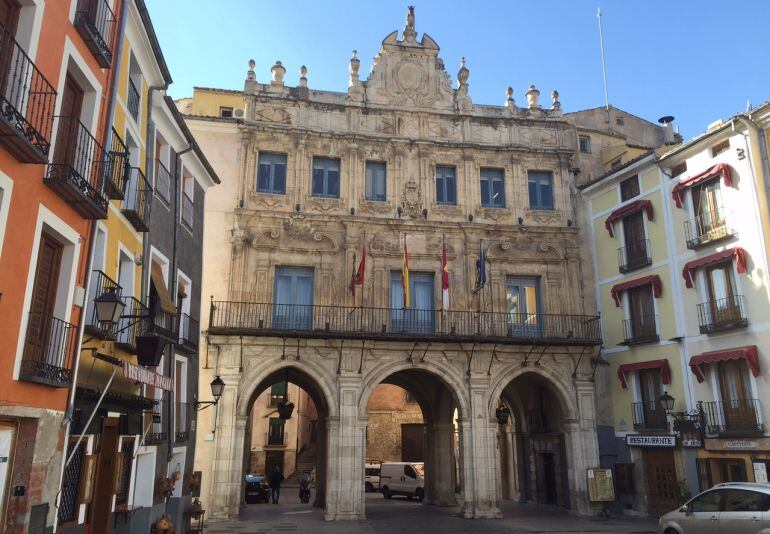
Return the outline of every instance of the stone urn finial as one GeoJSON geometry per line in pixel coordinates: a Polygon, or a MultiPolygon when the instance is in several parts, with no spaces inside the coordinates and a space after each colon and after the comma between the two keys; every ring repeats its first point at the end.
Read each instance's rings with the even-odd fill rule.
{"type": "Polygon", "coordinates": [[[506,99],[505,106],[507,107],[511,107],[515,106],[515,101],[513,97],[513,88],[509,86],[506,90],[506,99]]]}
{"type": "Polygon", "coordinates": [[[254,81],[256,80],[255,70],[256,63],[254,59],[250,59],[248,63],[247,80],[254,81]]]}
{"type": "Polygon", "coordinates": [[[461,59],[461,66],[458,72],[457,77],[458,81],[460,85],[464,85],[467,83],[469,76],[469,71],[466,66],[466,61],[463,56],[461,59]]]}
{"type": "Polygon", "coordinates": [[[283,84],[283,80],[286,70],[282,65],[281,61],[276,61],[276,62],[271,69],[273,83],[278,84],[283,84]]]}
{"type": "Polygon", "coordinates": [[[357,50],[352,50],[352,56],[349,62],[349,70],[351,79],[358,79],[359,76],[360,60],[357,56],[358,53],[357,50]]]}
{"type": "Polygon", "coordinates": [[[552,108],[550,108],[554,110],[558,110],[561,108],[561,104],[559,100],[559,93],[557,90],[553,90],[551,94],[552,104],[552,108]]]}
{"type": "Polygon", "coordinates": [[[535,85],[531,85],[529,89],[525,94],[528,104],[529,109],[541,107],[538,104],[538,100],[540,93],[540,91],[536,89],[535,85]]]}
{"type": "Polygon", "coordinates": [[[303,64],[300,69],[299,87],[307,87],[307,67],[303,64]]]}

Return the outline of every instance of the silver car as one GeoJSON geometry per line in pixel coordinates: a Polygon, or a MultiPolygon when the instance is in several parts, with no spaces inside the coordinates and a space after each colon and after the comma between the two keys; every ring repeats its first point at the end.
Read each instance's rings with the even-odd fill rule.
{"type": "Polygon", "coordinates": [[[770,534],[770,484],[742,483],[725,483],[717,485],[693,498],[679,509],[666,514],[660,517],[657,534],[770,534]]]}

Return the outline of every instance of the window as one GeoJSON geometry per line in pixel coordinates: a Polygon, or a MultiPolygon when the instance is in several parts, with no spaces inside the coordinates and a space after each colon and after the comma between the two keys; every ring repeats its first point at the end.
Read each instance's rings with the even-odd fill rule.
{"type": "Polygon", "coordinates": [[[726,496],[724,501],[723,512],[765,512],[770,511],[770,495],[754,491],[738,489],[729,489],[725,491],[726,496]]]}
{"type": "Polygon", "coordinates": [[[365,196],[366,200],[379,201],[386,201],[386,164],[382,162],[367,161],[365,171],[365,196]]]}
{"type": "Polygon", "coordinates": [[[720,511],[722,499],[725,493],[724,490],[714,490],[701,495],[692,500],[689,504],[690,510],[695,513],[702,512],[716,512],[720,511]]]}
{"type": "Polygon", "coordinates": [[[726,262],[708,267],[705,271],[709,300],[715,301],[721,306],[727,305],[727,301],[732,301],[734,294],[734,283],[732,262],[726,262]]]}
{"type": "Polygon", "coordinates": [[[8,216],[12,189],[13,185],[13,181],[3,174],[0,174],[0,258],[2,255],[2,251],[8,216]]]}
{"type": "Polygon", "coordinates": [[[417,474],[414,469],[411,465],[405,465],[404,468],[404,475],[409,478],[415,479],[417,478],[417,474]]]}
{"type": "Polygon", "coordinates": [[[392,330],[396,332],[432,333],[434,329],[434,273],[410,272],[409,281],[409,308],[404,310],[404,295],[400,271],[392,271],[391,276],[391,312],[392,330]]]}
{"type": "Polygon", "coordinates": [[[626,201],[639,195],[640,193],[640,188],[638,176],[636,175],[624,180],[620,183],[621,201],[626,201]]]}
{"type": "Polygon", "coordinates": [[[269,421],[268,444],[271,445],[284,445],[284,420],[279,418],[270,418],[269,421]]]}
{"type": "Polygon", "coordinates": [[[590,138],[589,136],[581,136],[583,135],[579,136],[579,149],[581,153],[591,153],[590,138]]]}
{"type": "Polygon", "coordinates": [[[623,124],[624,126],[624,117],[620,116],[617,116],[616,119],[616,125],[622,126],[623,124]]]}
{"type": "Polygon", "coordinates": [[[228,107],[220,106],[219,109],[219,117],[224,118],[232,118],[233,116],[233,109],[232,107],[228,107]]]}
{"type": "Polygon", "coordinates": [[[649,265],[651,260],[645,236],[645,229],[642,211],[623,217],[622,224],[623,224],[624,246],[622,249],[620,272],[627,272],[631,270],[649,265]]]}
{"type": "Polygon", "coordinates": [[[180,215],[180,220],[186,228],[192,231],[194,222],[194,188],[195,180],[186,169],[183,169],[182,176],[181,208],[180,215]]]}
{"type": "Polygon", "coordinates": [[[711,152],[713,158],[720,154],[730,149],[730,145],[729,138],[711,147],[711,152]]]}
{"type": "Polygon", "coordinates": [[[273,329],[279,329],[309,330],[311,326],[313,294],[313,269],[302,267],[276,267],[273,307],[273,329]]]}
{"type": "Polygon", "coordinates": [[[285,194],[286,188],[286,178],[287,156],[284,154],[277,154],[264,152],[260,152],[258,160],[258,170],[257,191],[261,193],[280,194],[285,194]]]}
{"type": "MultiPolygon", "coordinates": [[[[639,410],[643,416],[643,427],[639,430],[656,429],[661,429],[666,428],[667,419],[666,414],[660,403],[660,397],[662,394],[662,378],[660,369],[643,369],[638,371],[639,384],[640,388],[641,410],[639,410]]],[[[637,416],[639,412],[635,411],[634,415],[637,416]]]]}
{"type": "Polygon", "coordinates": [[[539,330],[539,323],[538,316],[541,312],[540,291],[539,287],[540,283],[539,278],[533,277],[528,278],[512,277],[506,277],[506,296],[509,328],[518,334],[536,334],[539,330]]]}
{"type": "Polygon", "coordinates": [[[694,213],[697,221],[699,235],[703,235],[716,228],[724,224],[721,213],[721,194],[719,177],[717,178],[696,186],[691,190],[694,213]]]}
{"type": "Polygon", "coordinates": [[[129,113],[138,126],[140,125],[141,95],[143,77],[138,62],[131,52],[129,63],[129,72],[126,105],[129,113]]]}
{"type": "Polygon", "coordinates": [[[279,401],[286,398],[287,386],[287,382],[281,382],[271,386],[270,395],[268,405],[273,407],[278,405],[279,401]]]}
{"type": "Polygon", "coordinates": [[[339,198],[340,194],[340,160],[320,157],[313,157],[313,163],[312,186],[312,195],[317,197],[332,198],[339,198]]]}
{"type": "Polygon", "coordinates": [[[618,158],[612,161],[610,166],[612,171],[622,166],[622,158],[618,158]]]}
{"type": "Polygon", "coordinates": [[[545,171],[528,171],[528,184],[530,209],[537,210],[554,210],[553,187],[553,177],[551,172],[545,171]]]}
{"type": "Polygon", "coordinates": [[[626,335],[628,340],[636,342],[657,341],[658,335],[657,336],[656,320],[654,311],[653,290],[651,285],[645,285],[630,289],[628,292],[629,308],[629,320],[627,323],[626,335]]]}
{"type": "Polygon", "coordinates": [[[489,169],[482,168],[480,173],[481,195],[482,206],[489,207],[501,208],[505,207],[504,176],[504,171],[501,169],[489,169]]]}
{"type": "Polygon", "coordinates": [[[442,205],[456,205],[456,182],[455,167],[451,166],[436,166],[436,203],[442,205]]]}
{"type": "Polygon", "coordinates": [[[680,176],[682,174],[687,171],[687,162],[683,162],[671,168],[670,172],[672,178],[680,176]]]}

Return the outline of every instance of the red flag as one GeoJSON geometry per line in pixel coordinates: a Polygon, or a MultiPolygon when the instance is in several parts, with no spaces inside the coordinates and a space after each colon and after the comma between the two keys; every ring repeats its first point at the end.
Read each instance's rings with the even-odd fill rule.
{"type": "Polygon", "coordinates": [[[410,305],[409,275],[408,254],[406,242],[406,238],[405,237],[403,255],[402,276],[403,304],[403,309],[409,309],[410,305]]]}
{"type": "Polygon", "coordinates": [[[447,266],[447,251],[446,244],[443,242],[442,258],[441,262],[442,266],[442,305],[444,310],[448,310],[449,306],[449,272],[447,266]]]}
{"type": "Polygon", "coordinates": [[[351,278],[350,287],[351,293],[355,298],[355,286],[359,285],[363,285],[365,278],[366,249],[365,241],[366,240],[362,239],[361,250],[361,259],[358,266],[357,270],[354,271],[351,278]]]}

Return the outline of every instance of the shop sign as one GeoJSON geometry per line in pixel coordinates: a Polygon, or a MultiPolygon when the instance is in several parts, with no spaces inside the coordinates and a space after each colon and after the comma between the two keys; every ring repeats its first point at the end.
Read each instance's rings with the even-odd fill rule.
{"type": "Polygon", "coordinates": [[[626,437],[628,446],[651,447],[675,447],[676,441],[675,436],[671,435],[656,436],[648,435],[627,435],[626,437]]]}
{"type": "Polygon", "coordinates": [[[123,374],[127,379],[156,387],[168,391],[173,391],[173,381],[171,377],[167,377],[126,361],[123,361],[123,374]]]}
{"type": "Polygon", "coordinates": [[[708,450],[746,451],[752,451],[757,450],[766,451],[770,449],[770,438],[744,439],[727,439],[707,438],[705,441],[705,448],[708,450]]]}
{"type": "Polygon", "coordinates": [[[683,447],[692,448],[697,448],[702,446],[702,444],[701,440],[695,439],[683,439],[682,441],[682,445],[683,447]]]}
{"type": "Polygon", "coordinates": [[[610,502],[615,500],[614,488],[611,469],[595,468],[588,468],[587,473],[588,478],[589,500],[592,502],[610,502]]]}
{"type": "Polygon", "coordinates": [[[730,449],[746,450],[757,449],[758,445],[757,441],[753,440],[724,440],[724,444],[725,448],[730,449]]]}

